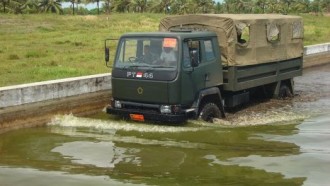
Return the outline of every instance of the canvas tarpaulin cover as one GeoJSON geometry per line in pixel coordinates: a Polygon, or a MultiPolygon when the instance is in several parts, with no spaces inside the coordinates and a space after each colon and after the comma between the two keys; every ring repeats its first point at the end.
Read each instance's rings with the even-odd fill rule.
{"type": "Polygon", "coordinates": [[[217,33],[221,56],[221,60],[224,66],[239,66],[252,65],[279,61],[301,57],[303,53],[303,27],[302,18],[298,16],[294,16],[270,14],[202,14],[200,15],[190,15],[170,16],[161,20],[159,27],[159,31],[166,31],[182,29],[189,29],[195,31],[211,31],[217,33]],[[249,40],[244,43],[238,42],[238,34],[241,34],[246,27],[249,29],[249,40]]]}

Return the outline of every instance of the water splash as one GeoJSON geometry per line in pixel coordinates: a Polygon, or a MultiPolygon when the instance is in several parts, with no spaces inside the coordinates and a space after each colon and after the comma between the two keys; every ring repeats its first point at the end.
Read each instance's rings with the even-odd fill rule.
{"type": "Polygon", "coordinates": [[[216,123],[227,126],[246,126],[267,125],[274,125],[291,124],[296,122],[300,122],[310,117],[310,115],[305,113],[300,113],[290,109],[273,109],[269,110],[258,112],[253,111],[244,113],[241,113],[234,116],[232,116],[227,120],[216,119],[215,122],[216,123]]]}
{"type": "Polygon", "coordinates": [[[126,121],[114,120],[105,120],[95,119],[76,117],[71,114],[69,115],[58,115],[54,117],[48,125],[50,126],[73,127],[81,127],[92,128],[100,130],[108,130],[119,131],[117,130],[126,131],[148,132],[167,133],[185,132],[203,130],[199,127],[181,126],[169,126],[157,125],[141,123],[131,123],[126,121]]]}
{"type": "Polygon", "coordinates": [[[290,124],[300,122],[310,117],[315,114],[310,113],[305,110],[297,109],[296,106],[288,105],[282,105],[274,107],[269,106],[270,103],[259,105],[257,107],[250,107],[239,111],[235,113],[227,113],[227,117],[224,119],[214,119],[212,123],[207,123],[200,120],[189,121],[195,125],[203,127],[236,127],[247,126],[270,125],[279,125],[290,124]]]}

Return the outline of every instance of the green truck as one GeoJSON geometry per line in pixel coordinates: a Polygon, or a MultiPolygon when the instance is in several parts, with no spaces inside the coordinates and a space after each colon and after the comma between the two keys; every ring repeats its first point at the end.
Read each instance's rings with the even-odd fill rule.
{"type": "MultiPolygon", "coordinates": [[[[302,75],[303,51],[303,23],[301,17],[297,16],[278,15],[230,14],[204,14],[202,15],[183,15],[166,17],[160,21],[159,31],[146,33],[129,33],[122,35],[118,42],[117,49],[114,59],[112,70],[112,97],[110,105],[106,109],[107,113],[138,121],[150,121],[176,123],[181,123],[190,118],[194,119],[199,118],[212,123],[213,118],[224,118],[226,109],[246,103],[253,96],[262,94],[271,97],[281,97],[292,96],[294,91],[293,78],[302,75]]],[[[109,63],[109,48],[106,39],[105,44],[105,55],[107,66],[109,63]]]]}

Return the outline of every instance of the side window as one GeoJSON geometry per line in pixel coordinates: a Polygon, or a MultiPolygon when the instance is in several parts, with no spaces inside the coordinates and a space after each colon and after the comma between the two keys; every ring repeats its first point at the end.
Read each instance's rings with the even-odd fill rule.
{"type": "Polygon", "coordinates": [[[184,68],[188,68],[191,67],[191,60],[189,50],[188,43],[185,42],[183,46],[183,66],[184,68]]]}
{"type": "Polygon", "coordinates": [[[295,39],[302,39],[303,37],[303,27],[302,22],[298,21],[297,22],[293,22],[292,25],[292,38],[295,39]]]}
{"type": "Polygon", "coordinates": [[[120,58],[119,58],[122,63],[127,62],[129,62],[129,58],[132,57],[136,57],[137,53],[137,41],[135,40],[126,40],[122,43],[121,47],[123,48],[120,51],[122,52],[118,55],[120,55],[120,58]]]}
{"type": "Polygon", "coordinates": [[[193,63],[197,64],[201,62],[200,56],[200,41],[193,40],[189,40],[183,44],[183,66],[184,68],[188,68],[192,67],[192,63],[193,63]]]}
{"type": "Polygon", "coordinates": [[[250,29],[249,25],[248,25],[244,23],[237,23],[236,25],[237,39],[237,43],[241,45],[245,45],[249,42],[250,38],[250,29]]]}
{"type": "Polygon", "coordinates": [[[189,41],[188,44],[188,45],[190,56],[191,59],[194,60],[199,63],[201,62],[200,55],[201,57],[200,52],[200,41],[196,41],[197,40],[193,41],[189,41]]]}
{"type": "Polygon", "coordinates": [[[203,43],[204,43],[204,47],[205,59],[206,61],[210,61],[216,58],[215,57],[215,56],[213,48],[212,41],[210,40],[204,40],[203,43]]]}
{"type": "Polygon", "coordinates": [[[268,23],[266,27],[267,33],[267,40],[270,42],[276,42],[280,40],[280,30],[278,26],[279,25],[277,25],[274,23],[269,23],[269,25],[268,23]]]}

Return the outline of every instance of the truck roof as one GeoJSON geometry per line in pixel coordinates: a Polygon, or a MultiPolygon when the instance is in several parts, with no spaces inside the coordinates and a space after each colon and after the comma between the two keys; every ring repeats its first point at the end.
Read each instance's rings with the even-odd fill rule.
{"type": "Polygon", "coordinates": [[[207,37],[215,37],[217,36],[216,33],[209,31],[193,31],[181,30],[183,31],[175,30],[177,31],[165,32],[132,32],[123,34],[122,37],[173,37],[183,39],[187,38],[202,37],[200,36],[207,37]]]}
{"type": "Polygon", "coordinates": [[[203,16],[219,18],[225,18],[239,21],[248,20],[264,20],[281,19],[300,19],[300,17],[298,16],[289,15],[273,14],[197,14],[197,16],[203,16]]]}
{"type": "Polygon", "coordinates": [[[226,66],[242,66],[273,62],[295,58],[302,57],[303,51],[303,23],[302,18],[298,16],[271,14],[197,14],[193,15],[183,15],[166,17],[161,20],[159,26],[159,31],[169,31],[181,28],[202,31],[211,31],[216,33],[218,38],[221,55],[222,64],[226,66]]]}

